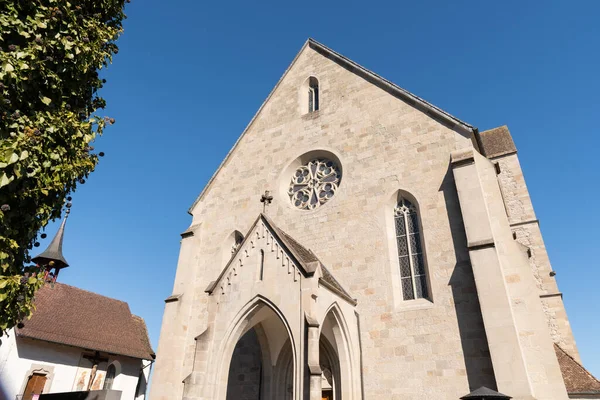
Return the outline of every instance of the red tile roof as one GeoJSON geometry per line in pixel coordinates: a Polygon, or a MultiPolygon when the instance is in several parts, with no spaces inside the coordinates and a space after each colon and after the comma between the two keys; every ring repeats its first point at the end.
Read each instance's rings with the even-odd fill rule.
{"type": "Polygon", "coordinates": [[[16,330],[17,336],[41,340],[103,352],[150,360],[156,357],[151,347],[145,324],[142,318],[131,314],[128,304],[122,301],[110,298],[61,283],[55,283],[54,287],[47,285],[38,291],[35,302],[36,308],[31,318],[24,322],[24,327],[16,330]]]}
{"type": "Polygon", "coordinates": [[[566,388],[569,395],[577,394],[596,395],[600,395],[600,381],[599,381],[579,363],[574,359],[559,346],[555,343],[555,349],[566,388]]]}

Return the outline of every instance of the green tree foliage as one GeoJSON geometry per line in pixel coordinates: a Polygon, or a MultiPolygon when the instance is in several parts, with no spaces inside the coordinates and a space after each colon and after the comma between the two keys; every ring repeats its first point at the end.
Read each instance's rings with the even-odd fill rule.
{"type": "Polygon", "coordinates": [[[99,70],[107,66],[118,51],[115,41],[122,31],[124,0],[13,0],[0,2],[0,334],[30,316],[34,308],[32,301],[35,293],[44,283],[42,266],[31,265],[30,249],[38,246],[37,237],[40,231],[50,221],[60,217],[65,200],[93,171],[102,153],[95,154],[91,145],[97,136],[101,135],[106,125],[114,123],[113,119],[97,116],[95,112],[105,106],[105,100],[97,95],[104,82],[99,76],[99,70]]]}

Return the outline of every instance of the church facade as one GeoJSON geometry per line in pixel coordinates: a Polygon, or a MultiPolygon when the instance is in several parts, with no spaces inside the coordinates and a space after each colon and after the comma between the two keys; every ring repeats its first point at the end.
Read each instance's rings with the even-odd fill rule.
{"type": "Polygon", "coordinates": [[[183,234],[172,297],[167,297],[151,394],[152,399],[261,400],[458,399],[476,390],[501,398],[551,400],[574,398],[600,398],[600,383],[583,368],[522,173],[514,144],[506,126],[482,132],[309,38],[191,208],[192,224],[183,234]]]}

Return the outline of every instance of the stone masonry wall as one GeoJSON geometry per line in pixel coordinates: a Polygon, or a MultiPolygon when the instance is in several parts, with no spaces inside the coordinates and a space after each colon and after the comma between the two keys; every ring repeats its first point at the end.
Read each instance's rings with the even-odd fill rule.
{"type": "MultiPolygon", "coordinates": [[[[461,215],[449,162],[451,151],[472,146],[469,135],[454,130],[307,47],[299,55],[192,211],[194,224],[202,224],[195,237],[197,245],[186,260],[180,260],[180,265],[190,265],[188,276],[178,274],[177,279],[187,283],[193,280],[193,292],[183,294],[191,308],[184,311],[186,340],[164,346],[172,350],[168,365],[156,366],[163,371],[155,376],[154,386],[160,387],[163,382],[179,382],[192,371],[194,338],[206,325],[207,285],[217,277],[223,266],[217,262],[226,238],[235,230],[245,233],[261,210],[260,195],[266,190],[272,190],[274,199],[267,212],[277,225],[314,252],[358,302],[356,309],[360,315],[364,391],[371,398],[414,400],[430,399],[455,400],[482,385],[494,388],[495,382],[467,250],[461,215]],[[399,189],[413,195],[419,206],[431,293],[430,300],[400,302],[390,283],[398,267],[394,254],[395,239],[388,234],[386,225],[393,216],[391,204],[399,189]],[[333,199],[313,212],[294,209],[285,193],[291,177],[286,168],[301,155],[314,150],[327,150],[340,159],[343,170],[342,182],[333,199]],[[298,90],[311,74],[319,78],[321,110],[307,115],[301,115],[298,90]]],[[[163,327],[161,341],[169,342],[170,332],[182,327],[163,327]]],[[[157,390],[156,400],[178,398],[175,394],[157,390]]]]}
{"type": "Polygon", "coordinates": [[[551,335],[553,340],[578,361],[581,361],[562,299],[555,277],[551,276],[552,267],[547,253],[539,226],[516,152],[493,159],[499,164],[500,172],[498,179],[502,192],[511,228],[517,241],[530,249],[530,263],[532,272],[538,287],[551,335]]]}

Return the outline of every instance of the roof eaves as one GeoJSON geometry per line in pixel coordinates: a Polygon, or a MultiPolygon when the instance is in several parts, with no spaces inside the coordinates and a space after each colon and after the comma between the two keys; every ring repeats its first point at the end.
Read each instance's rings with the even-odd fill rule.
{"type": "Polygon", "coordinates": [[[583,392],[570,392],[568,393],[569,397],[580,396],[584,395],[585,396],[599,396],[593,398],[600,398],[600,391],[585,391],[583,392]]]}
{"type": "Polygon", "coordinates": [[[344,291],[340,290],[330,283],[322,278],[319,278],[319,283],[342,298],[343,299],[352,305],[355,306],[358,304],[357,300],[353,298],[348,294],[344,291]]]}
{"type": "Polygon", "coordinates": [[[156,353],[152,347],[149,337],[148,332],[147,326],[144,319],[140,316],[135,315],[131,314],[133,320],[140,330],[141,337],[140,335],[141,342],[145,349],[153,360],[156,359],[156,353]]]}
{"type": "MultiPolygon", "coordinates": [[[[135,350],[129,351],[125,351],[122,349],[115,350],[92,343],[88,346],[69,343],[65,341],[51,339],[39,337],[38,336],[21,332],[17,332],[15,336],[23,338],[56,344],[73,348],[78,348],[92,351],[96,351],[138,359],[152,360],[154,354],[135,350]]],[[[83,342],[88,340],[82,339],[78,339],[83,342]]]]}

